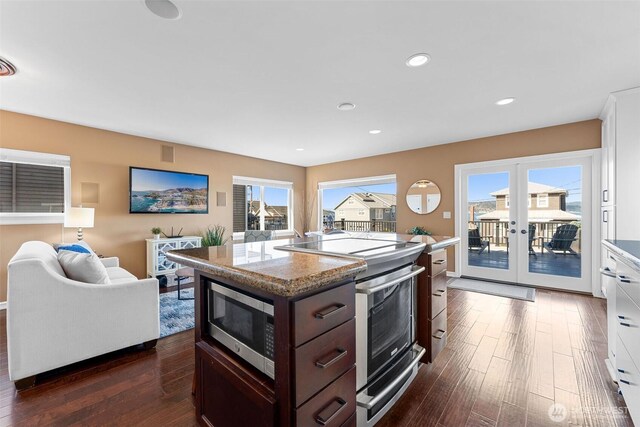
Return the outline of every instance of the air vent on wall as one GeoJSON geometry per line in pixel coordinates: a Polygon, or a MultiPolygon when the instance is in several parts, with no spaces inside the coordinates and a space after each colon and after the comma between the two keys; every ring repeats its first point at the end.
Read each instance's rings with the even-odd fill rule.
{"type": "Polygon", "coordinates": [[[167,162],[174,163],[175,161],[175,156],[174,147],[165,145],[163,145],[162,148],[162,152],[161,156],[163,162],[167,162]]]}
{"type": "Polygon", "coordinates": [[[0,75],[1,77],[14,75],[15,74],[17,70],[15,66],[10,62],[0,57],[0,75]]]}

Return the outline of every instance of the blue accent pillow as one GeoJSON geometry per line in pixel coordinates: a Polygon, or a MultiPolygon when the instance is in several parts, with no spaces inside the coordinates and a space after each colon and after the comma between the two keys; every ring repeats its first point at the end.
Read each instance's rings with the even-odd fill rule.
{"type": "Polygon", "coordinates": [[[70,245],[66,245],[60,246],[58,247],[58,251],[62,251],[63,250],[75,252],[79,253],[83,253],[90,254],[90,251],[84,247],[80,245],[76,244],[72,244],[70,245]]]}

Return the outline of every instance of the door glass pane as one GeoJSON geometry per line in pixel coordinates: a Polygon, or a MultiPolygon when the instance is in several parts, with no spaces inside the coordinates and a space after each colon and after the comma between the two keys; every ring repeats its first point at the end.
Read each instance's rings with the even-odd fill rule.
{"type": "Polygon", "coordinates": [[[264,189],[265,223],[265,230],[288,230],[288,189],[265,187],[264,189]]]}
{"type": "Polygon", "coordinates": [[[570,166],[565,167],[534,169],[528,170],[528,191],[531,202],[528,209],[529,263],[529,272],[534,273],[581,278],[581,261],[582,243],[581,239],[582,199],[582,166],[570,166]]]}
{"type": "Polygon", "coordinates": [[[497,173],[470,175],[468,179],[467,193],[468,207],[467,213],[468,217],[468,262],[469,266],[509,270],[509,259],[508,255],[509,247],[508,231],[509,211],[509,172],[504,172],[497,173]]]}

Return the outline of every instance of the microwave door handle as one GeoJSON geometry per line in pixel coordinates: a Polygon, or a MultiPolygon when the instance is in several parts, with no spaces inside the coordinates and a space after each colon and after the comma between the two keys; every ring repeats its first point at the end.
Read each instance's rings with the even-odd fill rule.
{"type": "Polygon", "coordinates": [[[401,277],[381,284],[377,286],[371,287],[367,287],[368,281],[360,283],[356,285],[356,292],[368,295],[375,293],[386,288],[390,287],[407,280],[425,271],[425,267],[413,266],[412,271],[409,273],[401,277]]]}

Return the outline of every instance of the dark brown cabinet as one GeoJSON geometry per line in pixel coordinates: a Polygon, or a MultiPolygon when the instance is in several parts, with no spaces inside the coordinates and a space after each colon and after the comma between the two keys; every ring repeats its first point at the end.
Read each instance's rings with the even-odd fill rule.
{"type": "Polygon", "coordinates": [[[355,286],[353,281],[342,282],[317,291],[294,297],[272,295],[258,289],[196,271],[196,416],[201,425],[220,427],[255,426],[351,426],[355,424],[356,398],[355,344],[355,286]],[[259,298],[273,301],[274,311],[273,315],[275,336],[275,378],[271,379],[220,344],[207,333],[207,311],[206,282],[208,278],[236,290],[251,293],[259,298]]]}
{"type": "Polygon", "coordinates": [[[446,308],[447,302],[447,278],[446,274],[447,266],[446,250],[442,249],[421,255],[418,260],[418,264],[425,267],[425,271],[418,276],[418,343],[427,350],[421,362],[428,363],[433,361],[446,344],[447,338],[447,312],[446,308]]]}

